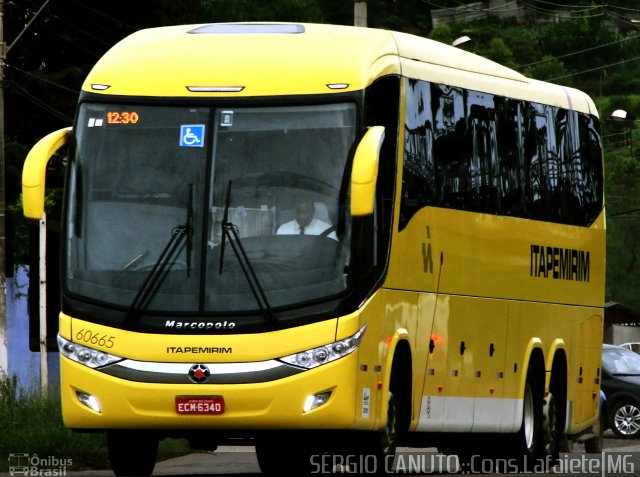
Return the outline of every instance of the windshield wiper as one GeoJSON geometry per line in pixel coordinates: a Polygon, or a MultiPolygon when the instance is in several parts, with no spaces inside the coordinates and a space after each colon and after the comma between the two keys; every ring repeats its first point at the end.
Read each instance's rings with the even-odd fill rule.
{"type": "MultiPolygon", "coordinates": [[[[127,315],[125,321],[133,320],[137,318],[141,310],[144,310],[158,290],[168,271],[168,265],[173,262],[176,255],[183,240],[186,240],[186,258],[187,278],[191,277],[191,252],[193,248],[193,183],[190,183],[187,188],[187,215],[184,225],[177,225],[171,232],[171,236],[142,284],[127,311],[127,315]]],[[[125,267],[125,270],[140,258],[147,255],[148,251],[131,260],[125,267]]]]}
{"type": "Polygon", "coordinates": [[[166,274],[168,264],[172,262],[176,253],[184,238],[187,238],[190,233],[188,225],[180,225],[173,228],[170,239],[169,240],[136,294],[128,310],[125,318],[125,322],[136,319],[141,310],[145,309],[151,299],[156,293],[166,274]]]}
{"type": "Polygon", "coordinates": [[[219,265],[219,274],[222,274],[223,266],[225,242],[228,239],[233,251],[257,303],[260,310],[268,324],[274,324],[276,320],[263,288],[253,268],[240,239],[237,226],[228,221],[228,213],[230,200],[232,181],[229,181],[226,192],[224,212],[221,224],[221,239],[219,265]]]}
{"type": "Polygon", "coordinates": [[[228,223],[228,211],[230,202],[230,198],[231,186],[232,182],[229,181],[226,193],[225,204],[222,221],[221,222],[221,240],[219,262],[219,274],[221,275],[223,270],[224,256],[225,245],[226,239],[227,234],[225,232],[225,228],[228,223]]]}
{"type": "MultiPolygon", "coordinates": [[[[168,265],[174,262],[176,254],[180,252],[179,247],[181,246],[183,239],[186,240],[186,269],[187,277],[190,277],[191,265],[191,257],[193,242],[193,183],[189,183],[187,189],[188,196],[187,201],[185,225],[178,225],[172,229],[171,236],[149,273],[146,277],[142,285],[138,290],[127,312],[125,319],[126,322],[136,319],[139,315],[141,310],[145,309],[157,291],[168,272],[168,265]]],[[[125,265],[124,271],[140,259],[147,255],[149,251],[145,251],[125,265]]]]}
{"type": "Polygon", "coordinates": [[[193,218],[194,214],[193,207],[193,183],[188,184],[187,212],[186,223],[185,225],[186,229],[186,256],[187,278],[191,277],[190,276],[191,268],[191,257],[193,245],[193,218]]]}

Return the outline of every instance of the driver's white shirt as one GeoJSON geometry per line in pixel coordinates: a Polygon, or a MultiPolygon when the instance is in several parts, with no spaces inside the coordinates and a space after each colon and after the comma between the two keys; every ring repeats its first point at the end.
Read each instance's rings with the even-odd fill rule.
{"type": "MultiPolygon", "coordinates": [[[[320,235],[325,231],[331,227],[331,225],[327,223],[314,218],[304,229],[304,235],[320,235]]],[[[296,235],[300,234],[300,226],[296,220],[294,219],[280,226],[277,231],[277,235],[296,235]]],[[[337,237],[334,230],[326,236],[337,241],[337,237]]]]}

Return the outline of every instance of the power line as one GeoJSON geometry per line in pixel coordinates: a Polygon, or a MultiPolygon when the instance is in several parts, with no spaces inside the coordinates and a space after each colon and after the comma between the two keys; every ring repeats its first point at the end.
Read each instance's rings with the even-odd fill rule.
{"type": "Polygon", "coordinates": [[[557,10],[549,9],[535,6],[529,3],[525,3],[525,8],[539,14],[554,18],[566,20],[567,19],[579,19],[600,17],[605,15],[604,11],[591,15],[585,15],[584,13],[601,8],[599,6],[586,8],[580,11],[574,11],[564,12],[557,10]]]}
{"type": "MultiPolygon", "coordinates": [[[[102,50],[109,48],[122,38],[122,36],[112,36],[112,38],[106,38],[106,33],[113,34],[113,30],[107,29],[99,23],[92,21],[91,17],[80,14],[77,22],[71,22],[66,18],[71,15],[64,12],[64,8],[60,11],[54,11],[48,17],[50,21],[46,22],[40,22],[38,25],[39,28],[55,36],[56,40],[61,41],[73,46],[95,58],[100,58],[102,50]],[[84,44],[79,43],[73,39],[68,34],[60,33],[60,32],[70,32],[85,39],[88,45],[95,44],[102,45],[98,48],[92,49],[84,44]],[[62,24],[62,28],[57,28],[53,25],[56,21],[62,24]],[[95,33],[100,28],[105,34],[95,33]]],[[[22,11],[26,17],[29,13],[21,6],[16,6],[22,11]]],[[[73,13],[78,13],[74,9],[73,13]]]]}
{"type": "MultiPolygon", "coordinates": [[[[441,9],[459,13],[462,12],[501,13],[506,13],[516,11],[522,8],[519,3],[515,0],[503,5],[489,8],[482,7],[478,7],[456,0],[451,0],[459,6],[455,7],[447,6],[437,3],[432,0],[422,0],[427,4],[435,7],[441,9]],[[504,8],[509,5],[514,5],[513,8],[504,8]]],[[[589,16],[581,15],[583,13],[601,9],[603,6],[592,6],[588,7],[578,6],[566,6],[573,8],[580,8],[580,10],[565,12],[569,15],[562,15],[563,12],[556,10],[537,6],[525,1],[524,6],[535,12],[557,18],[567,19],[586,18],[603,16],[604,12],[589,16]]],[[[558,5],[548,2],[541,2],[542,3],[558,6],[565,6],[563,5],[558,5]]],[[[532,0],[539,2],[542,0],[532,0]]]]}
{"type": "Polygon", "coordinates": [[[607,16],[608,16],[617,22],[632,26],[632,27],[637,28],[638,26],[634,21],[615,12],[607,12],[607,16]]]}
{"type": "MultiPolygon", "coordinates": [[[[121,39],[123,35],[119,34],[119,30],[115,28],[111,25],[107,25],[104,21],[94,21],[95,14],[91,13],[87,14],[83,13],[69,5],[65,5],[60,8],[59,13],[53,17],[54,20],[66,25],[69,31],[79,31],[84,36],[103,45],[110,47],[117,41],[121,39]],[[85,28],[80,29],[81,26],[85,28]]],[[[125,32],[130,33],[133,27],[125,27],[125,32]]],[[[108,22],[116,21],[108,17],[108,22]]]]}
{"type": "Polygon", "coordinates": [[[632,213],[640,212],[640,208],[634,208],[636,209],[632,209],[620,212],[607,214],[607,215],[609,218],[613,218],[625,215],[634,214],[632,213]]]}
{"type": "Polygon", "coordinates": [[[454,13],[474,12],[487,13],[505,13],[517,11],[520,7],[516,4],[518,0],[514,0],[500,7],[484,8],[480,8],[457,1],[458,7],[449,7],[438,4],[431,0],[421,0],[425,3],[431,6],[441,9],[450,11],[454,13]],[[512,8],[503,8],[509,5],[516,5],[512,8]]]}
{"type": "Polygon", "coordinates": [[[549,82],[570,77],[576,76],[582,74],[600,70],[613,66],[616,66],[634,61],[639,60],[640,56],[633,58],[597,67],[569,74],[551,78],[544,80],[549,82]]]}
{"type": "Polygon", "coordinates": [[[40,14],[48,4],[50,0],[45,0],[45,1],[37,12],[33,15],[29,21],[25,26],[20,32],[14,40],[6,49],[5,54],[8,54],[11,49],[28,29],[30,26],[40,14]]]}
{"type": "Polygon", "coordinates": [[[75,4],[89,10],[93,13],[101,16],[112,22],[119,24],[132,32],[137,30],[138,28],[131,25],[123,21],[102,12],[98,10],[76,0],[70,0],[75,4]]]}
{"type": "Polygon", "coordinates": [[[561,4],[553,2],[542,0],[530,0],[539,3],[561,8],[568,8],[583,9],[579,11],[581,11],[590,10],[594,8],[601,8],[602,6],[603,5],[598,5],[589,7],[585,7],[581,5],[575,5],[561,4]]]}
{"type": "Polygon", "coordinates": [[[78,94],[78,90],[73,89],[66,86],[54,82],[46,78],[24,70],[18,67],[11,65],[6,65],[11,69],[19,72],[27,76],[32,77],[39,81],[46,83],[74,94],[78,94]]]}
{"type": "Polygon", "coordinates": [[[640,13],[640,9],[633,9],[631,8],[618,6],[607,4],[607,8],[610,9],[619,10],[628,11],[636,13],[640,13]]]}
{"type": "MultiPolygon", "coordinates": [[[[640,38],[640,34],[618,40],[572,52],[520,65],[514,67],[515,70],[520,70],[532,66],[576,55],[619,44],[640,38]]],[[[541,0],[532,0],[536,2],[558,7],[580,8],[580,11],[571,13],[577,13],[590,11],[602,8],[602,6],[597,6],[587,7],[572,5],[562,4],[541,0]]],[[[436,3],[431,0],[422,0],[427,4],[447,10],[458,12],[464,10],[459,7],[447,7],[436,3]]],[[[466,10],[487,12],[491,9],[479,8],[456,1],[454,2],[466,9],[466,10]]],[[[603,16],[604,12],[594,15],[586,16],[582,15],[570,18],[589,18],[603,16]]],[[[588,72],[593,70],[584,70],[586,71],[556,78],[557,79],[584,73],[588,72]]],[[[546,9],[548,15],[558,17],[553,10],[546,9]]],[[[603,68],[618,64],[607,65],[600,68],[603,68]]],[[[525,6],[532,5],[529,3],[525,3],[525,6]]],[[[560,18],[569,18],[565,16],[560,16],[560,18]]]]}
{"type": "Polygon", "coordinates": [[[499,12],[501,13],[506,12],[515,11],[519,8],[517,5],[517,0],[514,0],[505,4],[501,6],[492,7],[486,8],[480,7],[482,8],[477,8],[470,5],[457,0],[452,1],[460,6],[456,8],[466,7],[467,9],[482,12],[499,12]],[[505,7],[509,5],[514,5],[517,7],[513,8],[505,9],[505,7]]]}
{"type": "Polygon", "coordinates": [[[628,41],[633,40],[640,38],[640,34],[633,36],[607,43],[603,44],[577,51],[568,53],[550,58],[549,58],[526,64],[517,66],[513,69],[518,69],[543,63],[571,56],[576,55],[595,50],[601,48],[618,44],[628,41]]]}
{"type": "Polygon", "coordinates": [[[640,196],[635,195],[633,196],[621,195],[617,195],[607,194],[606,198],[608,199],[606,200],[612,200],[612,199],[616,200],[618,199],[627,201],[630,200],[640,200],[640,196]]]}
{"type": "Polygon", "coordinates": [[[12,82],[12,87],[16,93],[22,96],[29,101],[38,106],[52,115],[70,124],[73,122],[73,119],[62,112],[52,107],[46,102],[39,99],[34,96],[28,91],[21,86],[14,82],[12,82]]]}
{"type": "MultiPolygon", "coordinates": [[[[113,41],[105,40],[103,36],[95,33],[96,26],[92,30],[88,30],[82,27],[91,22],[82,20],[76,23],[72,23],[63,18],[69,15],[59,14],[53,12],[49,17],[49,22],[39,22],[38,27],[54,35],[56,39],[63,41],[97,58],[101,56],[100,52],[88,48],[84,45],[80,44],[69,38],[69,35],[59,33],[62,31],[72,32],[83,37],[91,42],[99,44],[106,48],[110,47],[121,38],[114,38],[113,41]],[[62,24],[64,28],[56,28],[50,24],[52,22],[58,22],[62,24]]],[[[26,15],[29,13],[21,6],[17,7],[26,15]]]]}

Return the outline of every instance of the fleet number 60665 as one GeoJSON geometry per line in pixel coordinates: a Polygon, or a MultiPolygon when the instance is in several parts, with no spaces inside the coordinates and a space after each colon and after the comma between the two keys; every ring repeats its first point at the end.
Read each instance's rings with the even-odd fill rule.
{"type": "Polygon", "coordinates": [[[93,345],[97,345],[102,347],[111,348],[114,346],[115,340],[115,336],[109,336],[106,334],[101,334],[97,332],[94,332],[88,329],[80,329],[75,335],[76,341],[81,342],[88,343],[93,345]]]}

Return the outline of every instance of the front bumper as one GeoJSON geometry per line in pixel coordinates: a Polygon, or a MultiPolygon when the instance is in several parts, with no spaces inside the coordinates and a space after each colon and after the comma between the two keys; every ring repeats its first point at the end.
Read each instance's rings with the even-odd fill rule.
{"type": "MultiPolygon", "coordinates": [[[[319,367],[260,382],[249,382],[251,374],[240,374],[239,382],[207,383],[200,384],[188,382],[188,376],[182,368],[187,369],[195,363],[171,363],[164,374],[153,371],[163,369],[163,363],[146,363],[146,370],[137,370],[121,364],[118,372],[110,374],[99,369],[91,369],[61,355],[61,387],[63,420],[67,427],[78,429],[139,428],[152,429],[235,430],[320,429],[336,429],[353,428],[355,411],[357,351],[343,358],[319,367]],[[205,396],[222,395],[225,403],[224,413],[215,415],[179,415],[176,410],[176,396],[205,396]],[[302,409],[309,395],[330,391],[331,395],[327,402],[307,413],[302,409]],[[78,398],[78,393],[93,396],[99,404],[100,412],[93,410],[78,398]],[[167,382],[167,376],[180,378],[183,382],[167,382]]],[[[255,363],[247,363],[242,367],[255,370],[255,363]]],[[[217,364],[210,364],[213,376],[217,364]]],[[[258,371],[258,375],[267,376],[258,371]]]]}

